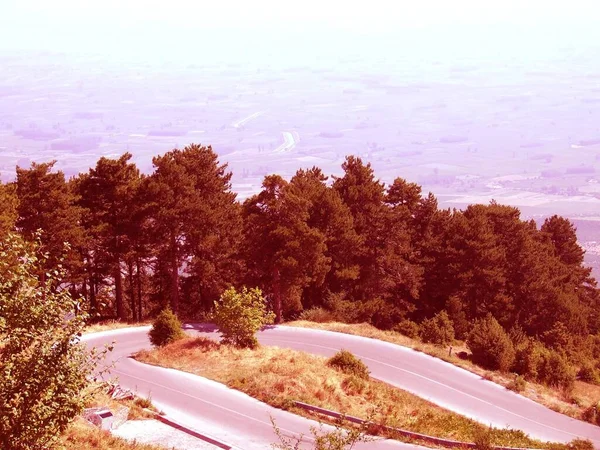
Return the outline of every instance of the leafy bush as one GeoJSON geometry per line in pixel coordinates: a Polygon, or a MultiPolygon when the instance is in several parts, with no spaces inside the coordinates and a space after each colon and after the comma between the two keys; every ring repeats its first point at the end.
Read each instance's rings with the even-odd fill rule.
{"type": "Polygon", "coordinates": [[[564,356],[553,350],[551,350],[545,359],[540,373],[544,373],[540,380],[551,386],[562,388],[568,390],[573,388],[575,380],[575,371],[564,356]]]}
{"type": "Polygon", "coordinates": [[[454,339],[454,329],[452,323],[447,314],[446,311],[441,311],[432,318],[424,320],[421,326],[421,331],[420,335],[422,340],[427,343],[432,343],[438,345],[447,345],[452,343],[454,339]]]}
{"type": "Polygon", "coordinates": [[[248,290],[245,286],[240,293],[233,287],[225,291],[221,296],[220,300],[216,302],[212,318],[222,335],[222,342],[226,344],[231,344],[243,348],[254,348],[259,345],[255,335],[263,326],[273,323],[274,319],[274,313],[267,311],[265,300],[260,289],[256,288],[248,290]]]}
{"type": "Polygon", "coordinates": [[[473,361],[487,368],[494,370],[507,371],[513,364],[515,357],[515,353],[513,345],[504,329],[490,313],[486,317],[477,321],[468,337],[467,344],[473,355],[473,361]]]}
{"type": "Polygon", "coordinates": [[[550,351],[540,342],[528,339],[526,344],[520,346],[516,352],[516,356],[513,368],[515,372],[530,380],[537,380],[540,374],[541,369],[545,359],[550,351]]]}
{"type": "Polygon", "coordinates": [[[410,338],[414,339],[418,338],[420,332],[420,328],[418,324],[410,320],[406,319],[401,321],[393,327],[393,330],[402,334],[410,338]]]}
{"type": "Polygon", "coordinates": [[[600,384],[600,377],[597,370],[591,364],[587,363],[582,366],[579,370],[578,375],[578,379],[585,382],[595,384],[600,384]]]}
{"type": "Polygon", "coordinates": [[[542,334],[542,340],[546,345],[549,348],[559,351],[568,353],[572,350],[573,344],[573,339],[572,334],[566,326],[561,322],[556,322],[552,328],[542,334]]]}
{"type": "Polygon", "coordinates": [[[340,370],[345,373],[364,379],[368,379],[370,373],[366,365],[361,360],[357,358],[350,352],[342,349],[328,360],[327,364],[330,366],[340,370]]]}
{"type": "Polygon", "coordinates": [[[332,322],[335,321],[335,317],[332,312],[321,307],[315,307],[310,309],[302,311],[298,318],[300,320],[310,321],[320,323],[332,322]]]}
{"type": "Polygon", "coordinates": [[[476,450],[491,450],[494,448],[492,440],[492,428],[477,427],[475,431],[474,442],[476,450]]]}
{"type": "Polygon", "coordinates": [[[520,375],[516,375],[514,379],[509,383],[507,387],[511,390],[519,393],[525,390],[526,386],[526,382],[524,378],[520,375]]]}
{"type": "Polygon", "coordinates": [[[62,285],[65,273],[60,266],[50,270],[46,269],[47,260],[36,244],[25,242],[20,236],[8,234],[0,243],[0,350],[0,447],[4,450],[24,450],[52,448],[71,421],[84,408],[89,379],[106,351],[89,351],[79,340],[88,315],[80,312],[81,306],[79,299],[72,297],[68,289],[55,289],[62,285]],[[47,271],[43,283],[38,275],[47,271]]]}
{"type": "Polygon", "coordinates": [[[181,323],[177,317],[168,306],[159,314],[153,323],[151,330],[149,332],[149,336],[151,343],[155,346],[162,346],[183,338],[185,335],[182,329],[181,323]]]}
{"type": "Polygon", "coordinates": [[[583,411],[582,415],[582,419],[590,423],[600,426],[600,402],[595,404],[591,405],[583,411]]]}
{"type": "Polygon", "coordinates": [[[358,322],[366,322],[371,324],[377,328],[383,330],[387,330],[392,329],[393,326],[400,321],[404,313],[398,308],[382,299],[377,298],[364,302],[359,302],[355,307],[356,318],[358,322]]]}
{"type": "Polygon", "coordinates": [[[455,338],[462,340],[466,339],[471,328],[471,325],[463,308],[463,304],[459,297],[455,296],[451,296],[446,303],[446,309],[454,327],[455,334],[455,338]]]}
{"type": "Polygon", "coordinates": [[[584,439],[575,439],[573,440],[567,444],[567,447],[571,450],[594,450],[594,446],[592,442],[590,440],[584,439]]]}

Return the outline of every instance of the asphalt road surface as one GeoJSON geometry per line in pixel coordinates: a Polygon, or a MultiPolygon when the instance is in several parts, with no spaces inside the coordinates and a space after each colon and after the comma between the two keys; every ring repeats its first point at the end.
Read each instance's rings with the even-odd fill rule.
{"type": "MultiPolygon", "coordinates": [[[[416,394],[439,405],[489,425],[519,429],[533,437],[549,441],[568,442],[576,438],[590,439],[600,450],[600,427],[562,415],[472,373],[414,350],[377,340],[333,332],[282,326],[274,326],[263,331],[257,335],[261,344],[295,349],[329,357],[342,348],[349,350],[366,363],[371,371],[371,376],[416,394]]],[[[137,362],[126,356],[140,349],[150,347],[146,334],[149,327],[120,330],[85,336],[89,343],[96,346],[116,340],[117,344],[110,358],[117,362],[112,375],[119,376],[119,383],[144,395],[150,392],[154,402],[172,417],[179,417],[194,428],[209,433],[241,448],[268,448],[268,444],[276,442],[269,419],[269,413],[275,418],[278,425],[287,433],[302,433],[309,436],[310,421],[292,414],[269,407],[243,394],[202,378],[172,370],[152,367],[137,362]]],[[[211,325],[185,325],[187,331],[218,339],[218,334],[211,325]]],[[[362,448],[399,448],[406,445],[388,441],[379,441],[362,448]]]]}
{"type": "MultiPolygon", "coordinates": [[[[146,335],[150,326],[89,334],[83,337],[87,345],[98,347],[116,341],[114,349],[110,354],[108,364],[115,363],[110,375],[122,386],[132,390],[142,397],[150,397],[153,404],[166,413],[168,417],[187,427],[239,449],[248,450],[262,450],[271,448],[271,444],[279,442],[271,422],[271,416],[285,437],[292,438],[304,435],[302,448],[312,448],[311,426],[319,427],[318,423],[288,412],[271,407],[238,391],[230,389],[219,383],[184,372],[142,364],[129,357],[132,353],[151,346],[146,335]]],[[[357,444],[356,449],[383,449],[423,450],[423,447],[378,438],[375,441],[357,444]]],[[[212,327],[195,326],[196,332],[204,332],[199,330],[208,330],[207,335],[218,339],[218,334],[211,332],[212,327]]]]}

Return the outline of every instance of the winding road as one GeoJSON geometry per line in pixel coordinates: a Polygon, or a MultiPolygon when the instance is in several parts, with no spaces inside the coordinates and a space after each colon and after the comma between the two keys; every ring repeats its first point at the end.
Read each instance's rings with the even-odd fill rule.
{"type": "MultiPolygon", "coordinates": [[[[372,339],[326,331],[274,325],[258,334],[260,344],[295,349],[329,357],[342,348],[349,350],[368,365],[373,377],[414,393],[437,404],[486,424],[522,430],[533,437],[549,441],[568,442],[576,438],[590,439],[596,448],[600,449],[600,427],[567,417],[467,371],[440,360],[408,348],[372,339]]],[[[91,346],[101,346],[116,340],[115,348],[110,357],[115,366],[112,372],[122,386],[136,391],[141,395],[150,395],[154,404],[183,424],[241,449],[262,449],[277,441],[268,416],[274,417],[281,430],[288,436],[302,434],[310,436],[309,428],[316,422],[268,406],[242,393],[201,377],[173,370],[150,366],[135,361],[128,356],[141,349],[150,347],[147,336],[148,326],[85,335],[83,339],[91,346]]],[[[184,327],[190,333],[218,339],[219,335],[210,324],[188,324],[184,327]]],[[[419,448],[415,446],[386,440],[379,440],[357,448],[419,448]]]]}

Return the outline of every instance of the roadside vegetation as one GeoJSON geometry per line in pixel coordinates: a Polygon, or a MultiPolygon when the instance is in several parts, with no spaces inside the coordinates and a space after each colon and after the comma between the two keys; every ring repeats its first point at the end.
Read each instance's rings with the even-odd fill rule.
{"type": "Polygon", "coordinates": [[[67,429],[60,438],[54,449],[59,450],[68,450],[72,449],[83,450],[165,450],[166,447],[138,443],[129,441],[112,435],[111,433],[105,430],[101,430],[88,423],[82,419],[77,419],[69,425],[67,429]]]}
{"type": "MultiPolygon", "coordinates": [[[[374,410],[379,415],[376,419],[384,418],[387,425],[445,438],[472,442],[483,427],[474,421],[439,407],[416,396],[366,376],[361,362],[347,352],[340,353],[330,360],[301,352],[273,347],[240,348],[202,338],[187,338],[153,350],[140,352],[134,357],[139,361],[185,371],[209,378],[241,391],[270,405],[304,415],[311,415],[294,405],[294,400],[363,418],[373,417],[374,410]]],[[[493,429],[492,440],[493,444],[520,447],[558,448],[527,438],[522,432],[493,429]]]]}
{"type": "MultiPolygon", "coordinates": [[[[165,450],[164,446],[151,445],[134,442],[114,436],[108,431],[99,429],[91,424],[81,417],[77,417],[67,428],[53,448],[57,450],[67,449],[88,450],[165,450]]],[[[136,397],[132,399],[114,399],[108,394],[110,385],[106,383],[92,383],[86,389],[86,408],[99,407],[107,407],[113,412],[125,407],[129,408],[127,420],[142,420],[154,418],[154,413],[158,412],[149,398],[136,397]]]]}
{"type": "MultiPolygon", "coordinates": [[[[600,385],[576,379],[566,379],[569,383],[566,387],[562,386],[544,384],[529,377],[512,372],[504,372],[487,369],[473,362],[471,350],[464,341],[455,340],[451,343],[452,348],[450,353],[450,344],[443,346],[425,343],[416,336],[410,337],[394,330],[380,330],[369,324],[349,324],[337,322],[316,322],[305,320],[296,320],[285,325],[325,330],[367,337],[401,345],[430,355],[463,368],[525,396],[554,410],[570,416],[600,425],[600,414],[595,413],[600,410],[600,385]]],[[[550,371],[548,374],[555,377],[555,372],[550,371]]],[[[527,357],[535,358],[535,354],[527,357]]],[[[566,372],[572,375],[573,371],[566,372]]]]}
{"type": "Polygon", "coordinates": [[[114,319],[105,319],[107,320],[93,321],[89,321],[84,328],[83,333],[90,333],[113,330],[132,327],[143,326],[151,324],[151,320],[137,321],[132,321],[128,320],[122,321],[114,319]]]}
{"type": "Polygon", "coordinates": [[[82,410],[87,398],[88,376],[96,369],[106,351],[88,351],[78,341],[86,321],[86,313],[79,312],[80,304],[67,290],[60,289],[64,273],[60,267],[50,272],[46,272],[47,255],[42,252],[39,243],[27,242],[17,235],[10,234],[0,244],[0,351],[0,447],[4,450],[25,450],[51,447],[72,421],[82,410]]]}

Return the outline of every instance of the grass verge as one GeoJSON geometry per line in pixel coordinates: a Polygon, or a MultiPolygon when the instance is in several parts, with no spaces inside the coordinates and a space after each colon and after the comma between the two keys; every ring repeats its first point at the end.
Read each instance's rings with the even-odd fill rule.
{"type": "Polygon", "coordinates": [[[55,447],[57,449],[98,450],[165,450],[165,447],[138,443],[129,441],[112,435],[107,431],[99,429],[88,423],[83,419],[76,419],[69,427],[63,435],[55,447]]]}
{"type": "MultiPolygon", "coordinates": [[[[260,347],[254,350],[233,348],[204,338],[188,338],[157,349],[141,351],[135,355],[136,359],[143,362],[193,373],[222,383],[278,408],[286,409],[302,415],[311,415],[293,405],[295,400],[359,417],[371,417],[376,410],[376,419],[384,417],[386,425],[448,439],[473,442],[484,428],[476,422],[437,406],[414,395],[379,381],[361,378],[341,372],[328,365],[325,358],[296,351],[274,347],[260,347]]],[[[568,448],[558,444],[543,443],[529,438],[521,431],[493,429],[490,436],[493,445],[539,448],[568,448]]]]}
{"type": "MultiPolygon", "coordinates": [[[[305,321],[293,321],[284,325],[332,331],[372,338],[408,347],[435,357],[475,373],[485,379],[496,383],[510,389],[515,390],[515,375],[487,370],[475,364],[467,358],[471,353],[463,342],[458,342],[453,347],[451,356],[448,348],[424,343],[416,339],[412,339],[397,332],[380,330],[369,324],[348,324],[336,322],[320,323],[305,321]]],[[[577,419],[581,419],[584,409],[600,401],[600,387],[592,384],[576,381],[572,392],[567,392],[536,383],[527,382],[518,390],[520,394],[533,400],[553,410],[577,419]]]]}
{"type": "MultiPolygon", "coordinates": [[[[99,429],[79,417],[71,423],[54,448],[59,449],[96,450],[164,450],[166,447],[136,443],[114,436],[108,431],[99,429]]],[[[137,397],[130,400],[114,400],[107,393],[107,386],[102,384],[95,384],[89,387],[93,395],[87,403],[85,408],[105,406],[114,411],[124,407],[129,407],[128,420],[151,419],[155,416],[145,410],[156,411],[150,400],[137,397]]]]}
{"type": "Polygon", "coordinates": [[[139,322],[127,321],[121,321],[113,319],[109,320],[106,320],[99,322],[86,325],[83,332],[85,333],[89,333],[112,330],[117,329],[133,327],[151,325],[152,322],[149,320],[139,322]]]}

